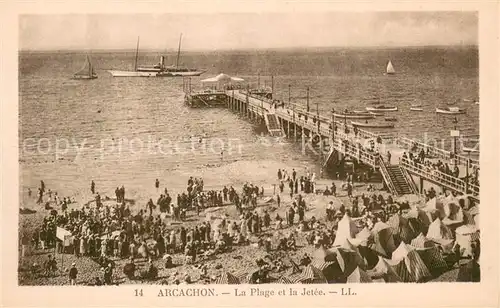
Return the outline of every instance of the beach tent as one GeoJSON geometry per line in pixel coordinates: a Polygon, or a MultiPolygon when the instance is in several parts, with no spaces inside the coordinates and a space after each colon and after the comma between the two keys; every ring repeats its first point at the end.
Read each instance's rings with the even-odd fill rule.
{"type": "Polygon", "coordinates": [[[368,283],[372,282],[372,280],[370,276],[363,270],[358,267],[356,267],[356,268],[347,278],[347,283],[368,283]]]}
{"type": "Polygon", "coordinates": [[[311,264],[317,268],[321,270],[322,270],[333,264],[337,263],[337,257],[336,253],[328,250],[322,246],[315,250],[313,254],[312,262],[311,264]]]}
{"type": "Polygon", "coordinates": [[[202,85],[217,89],[218,90],[223,90],[225,86],[230,85],[239,84],[245,81],[244,80],[244,79],[236,77],[232,77],[226,74],[222,73],[218,75],[217,76],[201,80],[202,85]]]}
{"type": "Polygon", "coordinates": [[[333,244],[333,246],[339,246],[343,245],[346,239],[353,239],[359,231],[354,221],[346,214],[344,214],[343,218],[339,221],[336,235],[335,240],[333,244]]]}
{"type": "Polygon", "coordinates": [[[323,258],[314,257],[311,263],[312,266],[320,270],[323,274],[329,283],[337,282],[341,283],[346,281],[343,281],[344,277],[343,271],[340,267],[336,254],[332,253],[333,252],[328,252],[327,257],[323,258]]]}
{"type": "Polygon", "coordinates": [[[456,236],[456,244],[460,245],[461,251],[461,255],[467,257],[472,256],[472,249],[471,245],[473,241],[477,240],[479,237],[479,231],[477,227],[473,225],[464,225],[459,227],[455,230],[456,236]]]}
{"type": "Polygon", "coordinates": [[[397,249],[392,253],[391,262],[396,265],[395,269],[404,282],[416,282],[424,280],[429,277],[431,277],[431,274],[428,268],[425,264],[416,250],[416,249],[408,245],[403,242],[401,242],[397,249]]]}
{"type": "Polygon", "coordinates": [[[228,272],[223,272],[215,281],[214,283],[217,284],[225,284],[223,285],[232,284],[240,284],[240,282],[238,278],[232,274],[228,272]]]}
{"type": "Polygon", "coordinates": [[[371,248],[379,254],[385,257],[390,257],[392,253],[396,248],[394,241],[393,235],[390,226],[380,221],[373,226],[372,232],[374,237],[374,244],[371,245],[371,248]]]}
{"type": "Polygon", "coordinates": [[[370,239],[374,238],[368,227],[364,227],[356,236],[356,242],[358,243],[358,247],[361,246],[368,246],[370,239]]]}
{"type": "Polygon", "coordinates": [[[385,282],[391,283],[392,282],[402,282],[402,280],[400,276],[394,271],[393,266],[390,265],[387,259],[384,258],[380,256],[378,257],[378,261],[376,264],[372,269],[367,271],[367,272],[372,278],[373,279],[378,279],[382,278],[385,282]]]}
{"type": "Polygon", "coordinates": [[[456,281],[459,282],[480,282],[480,265],[473,259],[461,265],[460,266],[456,281]]]}
{"type": "Polygon", "coordinates": [[[461,224],[464,220],[464,216],[463,211],[458,202],[458,199],[450,195],[452,197],[447,197],[443,206],[445,214],[445,219],[444,217],[443,222],[447,225],[461,224]]]}
{"type": "Polygon", "coordinates": [[[416,234],[409,222],[410,221],[399,214],[393,214],[386,223],[391,227],[395,241],[395,245],[398,245],[402,241],[409,244],[416,234]]]}
{"type": "Polygon", "coordinates": [[[435,217],[440,217],[438,218],[442,219],[446,217],[446,215],[443,203],[443,198],[434,197],[426,203],[422,210],[427,213],[431,220],[435,220],[435,217]]]}
{"type": "Polygon", "coordinates": [[[453,236],[452,232],[449,228],[449,227],[442,223],[441,219],[437,218],[431,223],[431,224],[428,229],[427,236],[430,239],[438,242],[439,244],[443,240],[447,241],[448,240],[453,240],[453,236]]]}
{"type": "Polygon", "coordinates": [[[359,252],[356,248],[349,248],[345,246],[343,247],[335,247],[329,250],[336,253],[337,259],[338,264],[342,272],[344,277],[348,277],[355,269],[357,266],[363,269],[367,268],[363,258],[359,252]]]}
{"type": "Polygon", "coordinates": [[[429,247],[427,248],[417,248],[416,250],[419,255],[424,263],[427,267],[433,276],[436,277],[443,273],[443,272],[447,270],[447,264],[442,254],[440,249],[437,247],[429,247]]]}
{"type": "Polygon", "coordinates": [[[418,236],[411,241],[411,245],[416,248],[422,248],[420,249],[434,247],[436,246],[436,243],[429,239],[422,233],[421,232],[418,236]]]}
{"type": "Polygon", "coordinates": [[[282,284],[293,284],[296,282],[290,278],[286,276],[282,276],[278,279],[277,283],[282,284]]]}
{"type": "Polygon", "coordinates": [[[309,284],[327,283],[327,280],[322,271],[309,264],[309,265],[305,267],[300,276],[298,280],[299,282],[309,284]]]}

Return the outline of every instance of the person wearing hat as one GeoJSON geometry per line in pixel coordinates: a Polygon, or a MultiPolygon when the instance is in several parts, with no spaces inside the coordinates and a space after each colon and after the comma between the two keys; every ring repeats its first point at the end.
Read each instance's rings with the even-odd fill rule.
{"type": "Polygon", "coordinates": [[[72,265],[69,271],[70,286],[71,285],[76,285],[76,280],[78,272],[77,268],[76,267],[76,263],[72,263],[72,265]]]}

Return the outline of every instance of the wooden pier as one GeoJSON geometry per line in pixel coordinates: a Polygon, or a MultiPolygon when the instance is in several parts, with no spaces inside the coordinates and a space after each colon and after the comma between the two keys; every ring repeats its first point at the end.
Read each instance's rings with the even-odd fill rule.
{"type": "Polygon", "coordinates": [[[424,150],[431,157],[447,162],[451,160],[468,174],[471,167],[479,168],[479,160],[466,157],[462,155],[454,155],[448,151],[406,138],[392,134],[379,134],[353,126],[343,119],[336,119],[333,110],[330,118],[322,116],[318,112],[313,113],[295,104],[288,104],[272,99],[272,93],[257,93],[253,91],[237,89],[216,92],[211,94],[202,92],[186,94],[186,103],[191,106],[213,106],[210,102],[217,101],[217,106],[223,106],[253,121],[265,123],[270,135],[276,137],[286,137],[296,142],[300,141],[303,147],[311,142],[318,151],[324,169],[347,158],[371,167],[380,173],[388,190],[398,195],[423,193],[424,182],[432,183],[445,189],[468,195],[472,198],[479,200],[479,186],[422,165],[417,164],[402,157],[403,152],[424,150]],[[380,149],[390,150],[392,157],[389,163],[380,149]],[[212,97],[214,100],[207,100],[206,97],[212,97]],[[378,152],[375,147],[379,148],[378,152]]]}

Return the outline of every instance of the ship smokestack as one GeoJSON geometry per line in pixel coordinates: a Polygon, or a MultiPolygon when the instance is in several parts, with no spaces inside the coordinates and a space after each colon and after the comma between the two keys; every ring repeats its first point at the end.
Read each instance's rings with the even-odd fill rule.
{"type": "Polygon", "coordinates": [[[163,68],[164,68],[164,56],[160,56],[160,67],[163,68]]]}

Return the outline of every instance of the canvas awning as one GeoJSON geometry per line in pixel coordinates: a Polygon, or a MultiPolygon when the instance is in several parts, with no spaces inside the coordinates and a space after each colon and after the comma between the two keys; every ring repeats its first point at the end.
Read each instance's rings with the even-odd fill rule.
{"type": "Polygon", "coordinates": [[[232,77],[226,74],[222,73],[218,75],[217,76],[201,80],[202,83],[207,84],[216,84],[214,83],[221,84],[237,83],[245,81],[244,80],[244,79],[237,77],[232,77]]]}

